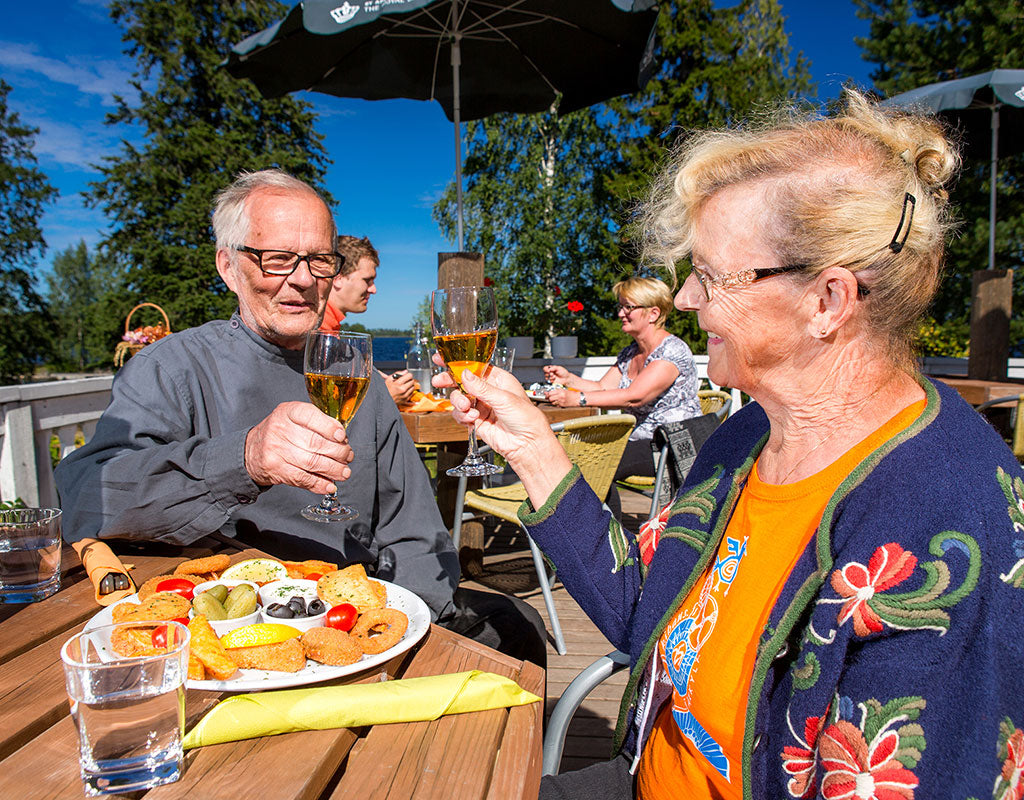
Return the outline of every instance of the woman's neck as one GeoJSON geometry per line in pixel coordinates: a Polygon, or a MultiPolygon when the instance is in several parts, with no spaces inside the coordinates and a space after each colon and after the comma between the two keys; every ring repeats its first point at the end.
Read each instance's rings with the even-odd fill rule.
{"type": "Polygon", "coordinates": [[[767,483],[791,483],[813,475],[831,464],[907,406],[924,398],[923,389],[912,376],[880,358],[835,360],[831,368],[812,380],[794,381],[786,394],[774,393],[761,403],[770,420],[770,436],[758,460],[758,474],[767,483]]]}
{"type": "Polygon", "coordinates": [[[637,344],[639,351],[645,358],[670,334],[662,328],[652,326],[633,337],[637,344]]]}

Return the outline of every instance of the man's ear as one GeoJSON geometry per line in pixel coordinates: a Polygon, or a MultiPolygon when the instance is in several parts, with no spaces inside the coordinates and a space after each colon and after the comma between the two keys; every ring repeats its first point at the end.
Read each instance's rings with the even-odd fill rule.
{"type": "Polygon", "coordinates": [[[219,248],[216,253],[215,261],[218,273],[224,282],[231,291],[237,294],[236,288],[237,284],[235,270],[231,262],[231,253],[223,248],[219,248]]]}

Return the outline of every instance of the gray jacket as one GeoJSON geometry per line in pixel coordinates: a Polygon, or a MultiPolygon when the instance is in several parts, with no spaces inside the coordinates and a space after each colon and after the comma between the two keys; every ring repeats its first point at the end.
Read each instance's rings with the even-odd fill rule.
{"type": "Polygon", "coordinates": [[[339,483],[338,500],[359,510],[358,520],[326,524],[304,520],[298,512],[319,496],[292,486],[257,487],[244,467],[244,444],[248,431],[283,401],[307,401],[300,352],[275,347],[247,328],[236,313],[230,321],[218,320],[174,334],[141,350],[120,370],[113,384],[112,398],[90,442],[66,457],[55,472],[64,515],[64,537],[69,542],[89,537],[156,540],[185,545],[216,531],[286,559],[322,558],[343,564],[361,562],[373,566],[377,576],[412,590],[426,602],[435,618],[449,610],[459,571],[457,558],[433,497],[425,469],[382,379],[374,373],[368,393],[347,431],[355,455],[349,480],[339,483]]]}

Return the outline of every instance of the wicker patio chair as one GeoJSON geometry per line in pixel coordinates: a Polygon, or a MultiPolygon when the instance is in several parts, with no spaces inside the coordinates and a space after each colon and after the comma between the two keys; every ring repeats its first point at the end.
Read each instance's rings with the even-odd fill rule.
{"type": "Polygon", "coordinates": [[[728,415],[731,408],[732,398],[729,393],[721,390],[701,390],[697,393],[701,408],[702,414],[715,413],[718,417],[719,421],[723,421],[728,415]]]}
{"type": "MultiPolygon", "coordinates": [[[[599,498],[604,498],[609,489],[629,436],[635,424],[635,417],[626,414],[584,417],[555,424],[551,427],[570,459],[580,470],[584,478],[599,498]]],[[[458,551],[464,511],[468,508],[519,525],[517,511],[528,495],[520,481],[510,485],[467,491],[467,478],[460,477],[456,499],[453,540],[458,551]]],[[[527,535],[535,568],[549,618],[557,652],[564,655],[566,648],[551,593],[554,576],[549,574],[546,560],[534,541],[527,535]]],[[[489,448],[480,448],[484,452],[489,448]]]]}

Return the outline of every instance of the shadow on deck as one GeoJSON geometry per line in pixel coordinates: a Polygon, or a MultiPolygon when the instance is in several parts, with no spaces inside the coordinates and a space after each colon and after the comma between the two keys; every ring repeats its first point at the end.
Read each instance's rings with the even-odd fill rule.
{"type": "MultiPolygon", "coordinates": [[[[498,522],[493,518],[484,518],[482,568],[479,559],[479,551],[471,552],[475,544],[468,538],[463,540],[463,585],[472,588],[497,590],[520,597],[537,609],[547,625],[548,619],[525,535],[517,526],[498,522]]],[[[568,684],[591,662],[614,649],[569,595],[557,579],[553,594],[568,652],[563,656],[556,654],[549,636],[548,651],[546,718],[568,684]]],[[[627,679],[627,671],[621,671],[600,686],[584,701],[573,720],[566,739],[561,771],[577,769],[608,759],[620,701],[627,679]]],[[[634,492],[622,491],[623,523],[628,530],[637,531],[649,510],[650,499],[634,492]]]]}

